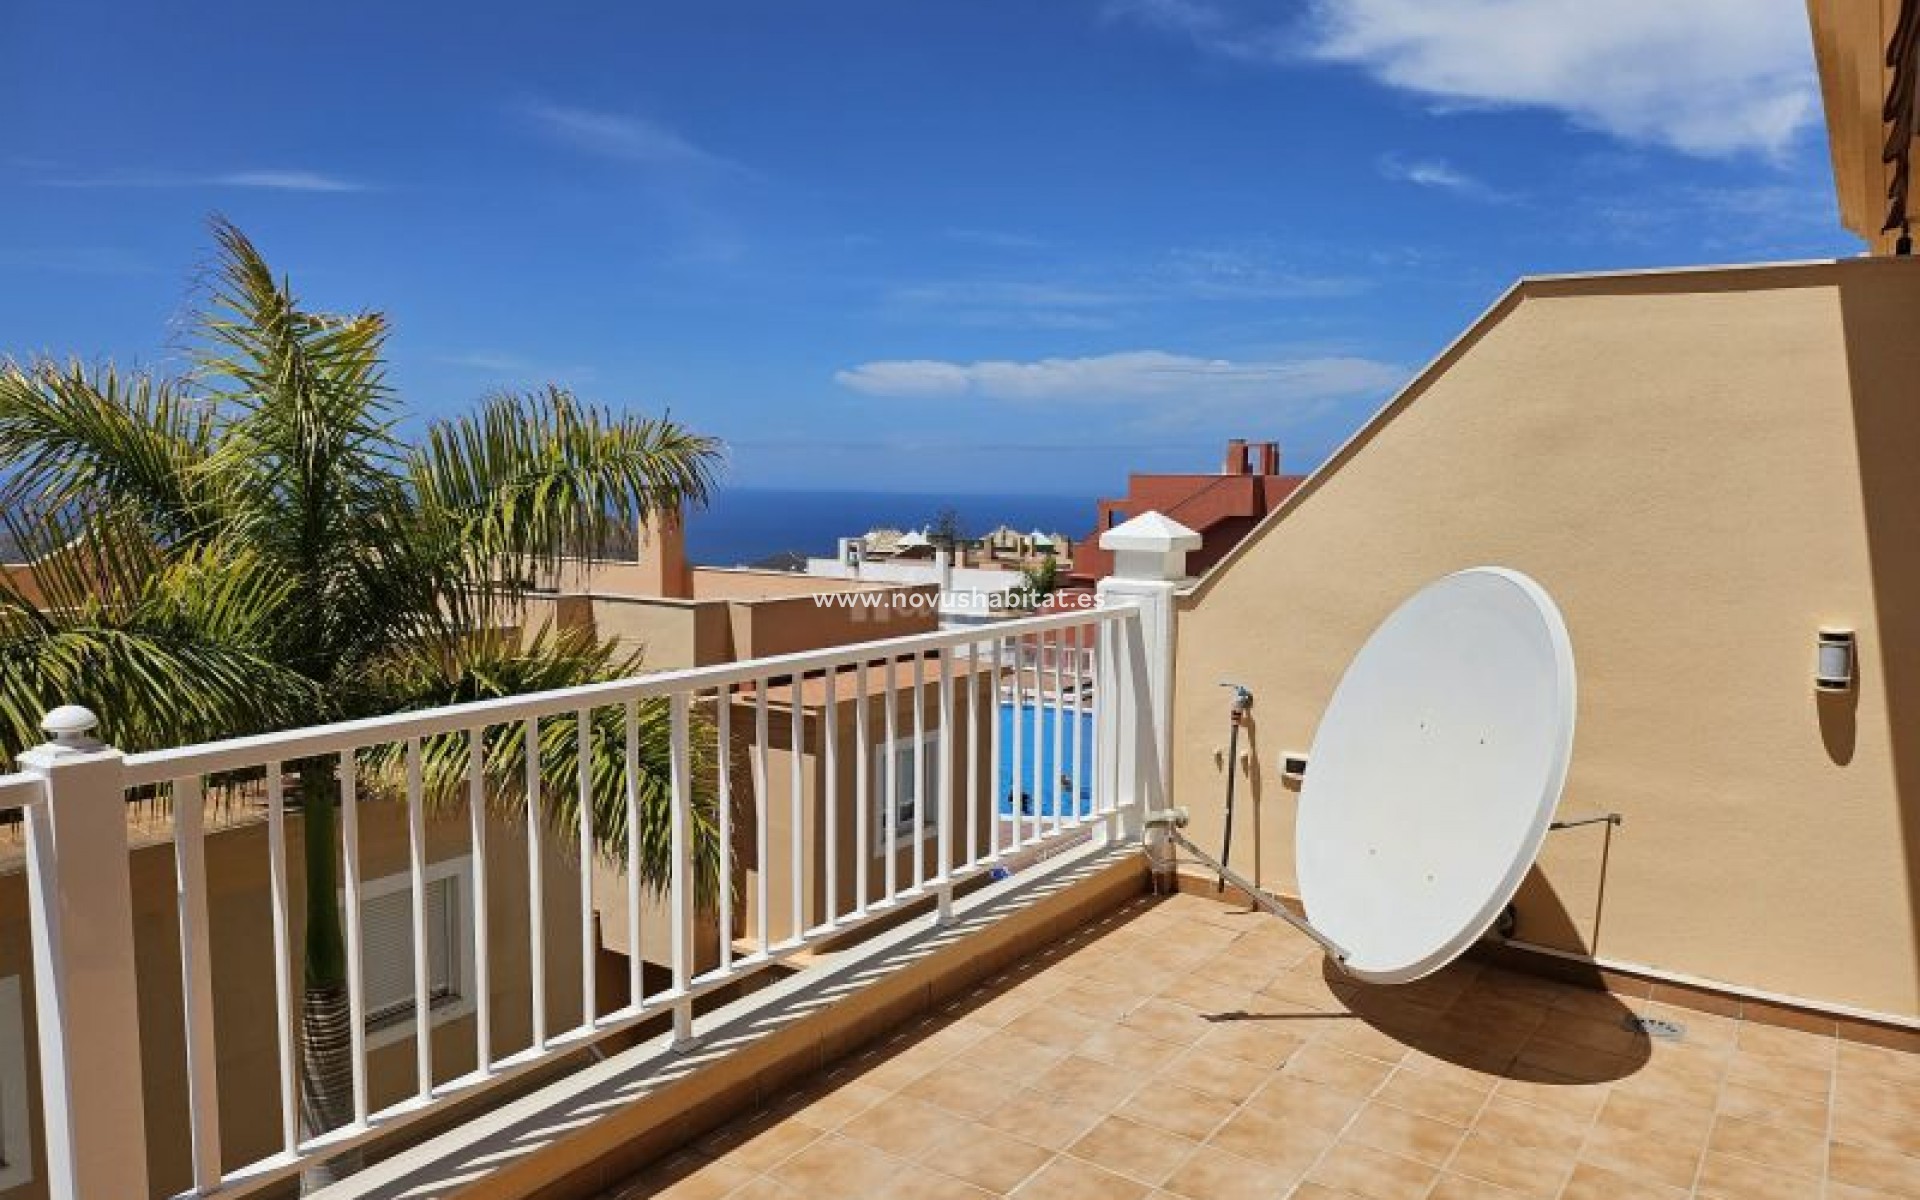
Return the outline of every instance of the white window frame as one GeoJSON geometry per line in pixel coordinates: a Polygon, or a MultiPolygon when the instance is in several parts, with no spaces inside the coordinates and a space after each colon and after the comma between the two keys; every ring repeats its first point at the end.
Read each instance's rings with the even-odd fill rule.
{"type": "Polygon", "coordinates": [[[882,802],[874,807],[873,858],[884,858],[887,854],[916,845],[937,836],[940,816],[938,800],[939,762],[942,740],[939,731],[929,730],[917,736],[910,733],[880,744],[881,756],[876,765],[878,776],[876,784],[882,802]],[[887,839],[886,810],[894,803],[886,768],[896,755],[905,755],[902,783],[910,776],[915,742],[922,745],[928,777],[922,781],[926,795],[915,794],[916,823],[913,830],[903,832],[896,824],[891,844],[887,839]],[[922,800],[932,800],[931,820],[920,819],[927,807],[922,800]]]}
{"type": "Polygon", "coordinates": [[[33,1159],[20,976],[14,975],[0,979],[0,1192],[17,1188],[34,1181],[33,1159]]]}
{"type": "MultiPolygon", "coordinates": [[[[425,881],[430,885],[450,879],[455,909],[450,953],[453,994],[431,1002],[430,1025],[437,1026],[465,1017],[475,1011],[473,876],[471,855],[460,855],[428,864],[425,881]]],[[[411,1007],[368,1024],[365,1042],[370,1050],[411,1040],[416,1028],[416,1010],[411,1007]]],[[[411,871],[403,871],[363,883],[363,908],[359,918],[365,920],[364,902],[411,890],[411,871]]],[[[410,904],[407,919],[412,920],[410,904]]]]}

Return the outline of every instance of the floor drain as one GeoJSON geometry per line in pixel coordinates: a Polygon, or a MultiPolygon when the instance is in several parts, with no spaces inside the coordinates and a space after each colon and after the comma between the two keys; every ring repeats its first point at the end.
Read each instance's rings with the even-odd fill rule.
{"type": "Polygon", "coordinates": [[[1677,1022],[1658,1018],[1628,1014],[1622,1021],[1623,1026],[1630,1031],[1640,1033],[1652,1039],[1667,1041],[1676,1041],[1685,1040],[1685,1026],[1677,1022]]]}

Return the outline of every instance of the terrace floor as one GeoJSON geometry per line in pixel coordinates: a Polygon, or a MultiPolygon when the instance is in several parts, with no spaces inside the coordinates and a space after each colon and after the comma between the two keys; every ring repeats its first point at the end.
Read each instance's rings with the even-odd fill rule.
{"type": "Polygon", "coordinates": [[[1316,947],[1279,921],[1197,896],[1183,895],[1135,903],[795,1091],[783,1105],[739,1120],[605,1195],[607,1200],[643,1197],[838,1200],[858,1198],[1069,1200],[1243,1200],[1604,1198],[1711,1196],[1737,1200],[1920,1196],[1920,1056],[1566,985],[1469,961],[1404,988],[1361,988],[1330,974],[1316,947]],[[1630,1012],[1684,1024],[1680,1041],[1653,1040],[1623,1024],[1630,1012]]]}

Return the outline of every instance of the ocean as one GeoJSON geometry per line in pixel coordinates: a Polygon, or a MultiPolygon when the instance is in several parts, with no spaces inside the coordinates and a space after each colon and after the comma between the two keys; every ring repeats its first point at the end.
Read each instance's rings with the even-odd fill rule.
{"type": "Polygon", "coordinates": [[[688,556],[697,565],[741,566],[786,553],[831,558],[838,538],[858,535],[874,527],[915,528],[931,523],[940,510],[954,508],[967,535],[976,537],[1002,523],[1023,531],[1036,528],[1077,538],[1089,532],[1095,520],[1093,500],[1085,496],[1050,494],[969,494],[821,491],[727,488],[717,494],[706,509],[692,512],[687,527],[688,556]]]}

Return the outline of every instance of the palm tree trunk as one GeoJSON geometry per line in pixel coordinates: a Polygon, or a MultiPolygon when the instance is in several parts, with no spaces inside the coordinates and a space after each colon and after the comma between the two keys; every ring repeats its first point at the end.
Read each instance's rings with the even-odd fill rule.
{"type": "MultiPolygon", "coordinates": [[[[350,1123],[354,1117],[352,1027],[336,869],[337,780],[329,762],[312,761],[302,765],[300,775],[303,815],[306,892],[305,984],[301,1021],[300,1097],[302,1134],[309,1138],[350,1123]]],[[[314,1164],[301,1174],[301,1191],[305,1196],[359,1169],[362,1158],[355,1152],[314,1164]]]]}

